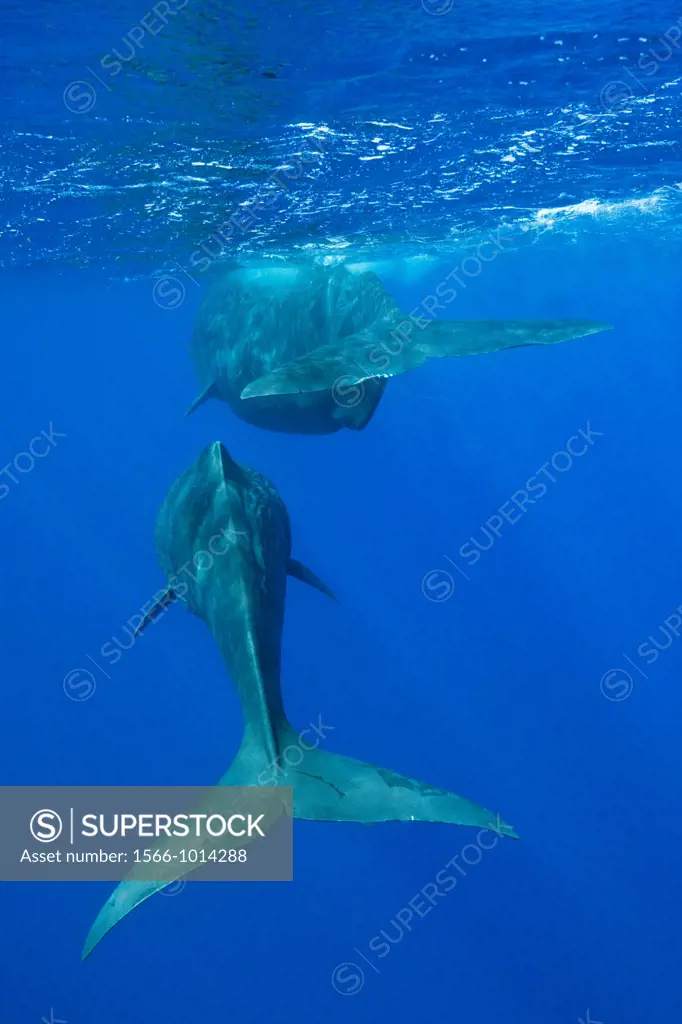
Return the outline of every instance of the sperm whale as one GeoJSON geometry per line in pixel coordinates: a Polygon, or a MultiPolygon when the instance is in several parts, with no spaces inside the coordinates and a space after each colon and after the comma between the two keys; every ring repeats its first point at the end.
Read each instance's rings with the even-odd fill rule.
{"type": "Polygon", "coordinates": [[[405,316],[374,272],[352,273],[342,264],[330,267],[312,263],[272,266],[255,263],[221,270],[202,302],[189,346],[201,388],[188,413],[212,398],[223,399],[240,418],[254,425],[275,431],[314,434],[332,433],[344,427],[359,430],[368,424],[380,401],[389,378],[419,367],[432,358],[467,356],[526,346],[554,344],[609,329],[608,325],[585,320],[449,320],[405,316]]]}
{"type": "MultiPolygon", "coordinates": [[[[272,767],[290,744],[298,744],[299,735],[286,716],[281,692],[280,669],[287,577],[292,576],[333,597],[332,592],[309,568],[291,557],[291,538],[288,511],[272,483],[256,471],[233,460],[221,442],[213,442],[172,485],[158,515],[155,536],[158,559],[169,585],[141,626],[140,630],[172,603],[181,604],[206,622],[237,690],[244,718],[243,738],[234,760],[218,784],[225,786],[278,785],[272,767]],[[195,554],[218,550],[210,564],[195,554]],[[212,542],[219,535],[230,540],[219,549],[212,542]],[[193,561],[197,571],[182,573],[182,567],[193,561]]],[[[306,744],[301,760],[278,784],[292,786],[294,818],[320,821],[370,823],[392,821],[442,822],[488,829],[517,839],[516,832],[485,808],[455,794],[398,773],[306,744]]],[[[148,897],[192,868],[178,866],[178,873],[164,882],[127,879],[120,883],[95,920],[86,941],[83,954],[85,958],[110,929],[148,897]]]]}

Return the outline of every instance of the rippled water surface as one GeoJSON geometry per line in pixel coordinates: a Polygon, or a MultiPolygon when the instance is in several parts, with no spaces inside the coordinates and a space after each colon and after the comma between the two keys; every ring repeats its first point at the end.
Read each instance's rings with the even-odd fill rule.
{"type": "Polygon", "coordinates": [[[117,275],[146,273],[186,256],[232,218],[225,252],[310,250],[333,254],[351,246],[397,254],[455,245],[504,222],[520,235],[558,228],[573,233],[577,227],[632,230],[633,222],[679,219],[682,53],[678,43],[682,13],[672,4],[582,4],[573,11],[553,3],[485,4],[400,0],[305,3],[301,0],[264,0],[243,4],[172,0],[162,18],[129,1],[107,6],[40,2],[4,9],[9,58],[0,78],[4,114],[2,187],[9,198],[0,253],[4,264],[98,265],[117,275]]]}

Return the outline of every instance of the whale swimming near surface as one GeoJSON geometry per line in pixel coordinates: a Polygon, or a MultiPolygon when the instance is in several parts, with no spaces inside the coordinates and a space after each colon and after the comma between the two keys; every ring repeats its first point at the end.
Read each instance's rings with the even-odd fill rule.
{"type": "MultiPolygon", "coordinates": [[[[377,766],[314,747],[301,752],[302,760],[281,776],[271,770],[288,746],[300,737],[285,715],[280,682],[281,645],[288,574],[333,596],[318,576],[290,556],[291,542],[288,512],[272,483],[257,472],[234,461],[220,442],[213,442],[172,485],[157,517],[155,540],[159,563],[170,585],[137,630],[141,630],[172,602],[181,603],[206,622],[219,648],[240,699],[244,720],[243,738],[233,762],[218,784],[224,786],[292,785],[294,818],[332,822],[428,821],[474,826],[518,839],[512,828],[481,806],[455,794],[377,766]],[[230,539],[208,564],[195,556],[216,551],[212,543],[218,536],[230,539]],[[193,563],[196,568],[189,574],[182,569],[193,563]]],[[[123,880],[104,905],[90,931],[83,950],[84,958],[113,926],[149,896],[193,869],[189,864],[164,881],[123,880]]]]}
{"type": "MultiPolygon", "coordinates": [[[[405,317],[374,272],[353,273],[341,264],[332,267],[309,263],[280,266],[256,264],[221,269],[201,304],[190,348],[201,390],[189,408],[188,414],[211,398],[223,399],[240,418],[254,425],[275,431],[314,434],[332,433],[344,427],[359,430],[368,424],[381,398],[389,378],[418,367],[431,358],[474,355],[523,346],[553,344],[610,329],[610,325],[584,320],[447,320],[405,317]]],[[[432,302],[421,304],[432,313],[448,301],[439,284],[432,302]]]]}

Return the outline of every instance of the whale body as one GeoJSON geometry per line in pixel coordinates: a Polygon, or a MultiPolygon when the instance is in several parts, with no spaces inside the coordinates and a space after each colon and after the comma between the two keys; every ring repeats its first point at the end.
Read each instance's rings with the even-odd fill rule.
{"type": "Polygon", "coordinates": [[[405,317],[374,272],[353,273],[342,264],[331,267],[313,263],[272,266],[254,264],[220,270],[201,305],[189,347],[201,388],[188,413],[212,398],[223,399],[240,418],[256,426],[276,431],[315,434],[332,433],[344,427],[357,430],[364,428],[376,410],[389,378],[418,367],[431,358],[472,355],[531,345],[551,344],[603,331],[610,326],[586,320],[447,320],[405,317]]]}
{"type": "MultiPolygon", "coordinates": [[[[292,786],[294,818],[333,822],[429,821],[472,826],[517,838],[513,829],[481,806],[451,792],[380,767],[305,744],[286,716],[281,692],[280,669],[287,577],[293,576],[333,597],[324,583],[310,570],[292,558],[288,511],[272,483],[254,470],[235,462],[220,442],[213,442],[171,487],[156,520],[156,548],[160,565],[168,580],[168,588],[138,629],[142,629],[173,601],[205,620],[238,693],[244,720],[243,739],[234,759],[218,786],[292,786]],[[302,759],[282,773],[272,771],[292,743],[302,759]]],[[[84,958],[115,924],[155,892],[193,869],[191,865],[179,866],[176,873],[162,881],[123,880],[101,910],[88,935],[83,952],[84,958]]]]}

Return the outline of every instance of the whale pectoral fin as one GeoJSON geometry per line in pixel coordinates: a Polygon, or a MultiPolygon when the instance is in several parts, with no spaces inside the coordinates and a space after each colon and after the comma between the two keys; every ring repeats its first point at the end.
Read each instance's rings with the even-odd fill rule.
{"type": "Polygon", "coordinates": [[[218,398],[220,397],[216,382],[212,382],[195,398],[184,415],[188,416],[211,398],[218,398]]]}
{"type": "Polygon", "coordinates": [[[173,588],[169,586],[163,594],[155,603],[151,610],[148,612],[134,631],[133,638],[136,638],[168,608],[177,598],[173,588]]]}
{"type": "Polygon", "coordinates": [[[248,385],[241,393],[242,399],[279,394],[297,394],[323,390],[345,393],[353,385],[372,379],[388,378],[419,367],[431,358],[467,356],[532,345],[554,344],[611,329],[609,325],[590,321],[589,320],[514,320],[428,321],[421,330],[413,321],[405,321],[401,324],[362,331],[333,345],[323,346],[276,369],[248,385]]]}
{"type": "Polygon", "coordinates": [[[322,346],[273,370],[249,384],[241,392],[241,399],[280,394],[298,394],[329,390],[339,397],[337,403],[343,416],[343,410],[354,403],[346,399],[344,387],[372,378],[379,378],[392,375],[372,368],[369,358],[371,352],[377,347],[376,331],[364,330],[335,344],[322,346]]]}
{"type": "Polygon", "coordinates": [[[288,770],[286,784],[294,786],[294,817],[307,820],[370,823],[393,821],[416,821],[448,823],[487,829],[502,835],[517,839],[517,833],[497,815],[472,801],[423,782],[371,764],[322,750],[318,747],[306,752],[300,763],[288,770]]]}
{"type": "Polygon", "coordinates": [[[287,565],[287,574],[314,587],[338,603],[338,599],[334,593],[315,574],[298,560],[290,558],[287,565]]]}

